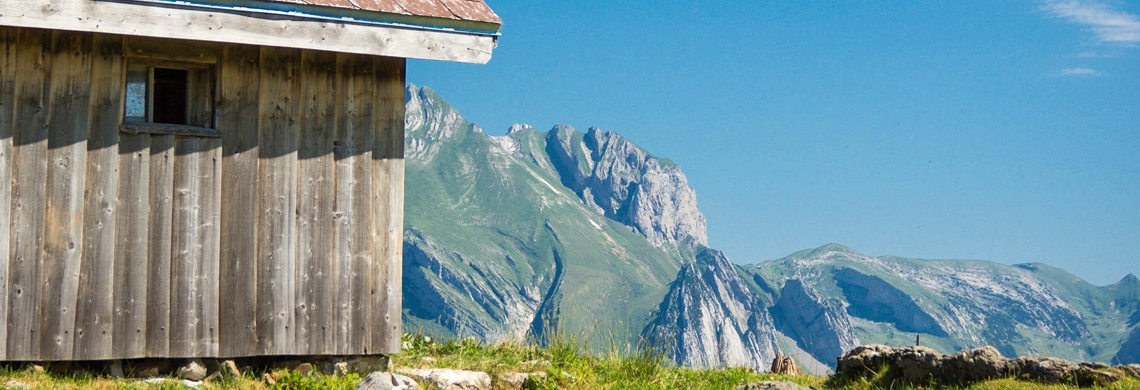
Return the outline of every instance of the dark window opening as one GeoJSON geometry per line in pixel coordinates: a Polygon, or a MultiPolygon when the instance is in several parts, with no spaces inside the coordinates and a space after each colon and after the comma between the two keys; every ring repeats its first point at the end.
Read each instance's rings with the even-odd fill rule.
{"type": "Polygon", "coordinates": [[[144,128],[151,123],[150,130],[170,128],[157,125],[169,125],[195,127],[203,129],[213,129],[213,118],[214,72],[212,67],[195,64],[189,64],[184,67],[176,64],[156,66],[141,61],[127,66],[124,100],[124,124],[129,124],[133,131],[144,128]]]}
{"type": "Polygon", "coordinates": [[[187,125],[187,111],[188,73],[186,70],[176,69],[153,68],[153,123],[187,125]]]}

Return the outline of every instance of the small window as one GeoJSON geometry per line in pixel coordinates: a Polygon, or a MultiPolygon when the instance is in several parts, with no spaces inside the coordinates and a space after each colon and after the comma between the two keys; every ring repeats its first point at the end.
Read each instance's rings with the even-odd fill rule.
{"type": "Polygon", "coordinates": [[[183,125],[189,125],[189,119],[187,110],[188,92],[188,71],[183,69],[174,69],[153,67],[133,66],[128,71],[126,122],[141,123],[147,122],[152,123],[183,125]]]}
{"type": "Polygon", "coordinates": [[[121,129],[128,133],[173,134],[177,135],[215,137],[220,134],[213,127],[213,88],[212,69],[199,66],[182,68],[177,66],[142,64],[134,63],[127,66],[124,106],[124,123],[121,129]]]}

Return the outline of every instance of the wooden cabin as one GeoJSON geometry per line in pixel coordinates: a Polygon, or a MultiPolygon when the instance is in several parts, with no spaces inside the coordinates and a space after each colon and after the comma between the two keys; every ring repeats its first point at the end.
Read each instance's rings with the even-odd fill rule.
{"type": "Polygon", "coordinates": [[[485,63],[496,44],[501,20],[480,0],[4,0],[0,2],[0,361],[36,361],[303,355],[348,356],[399,352],[401,331],[401,257],[403,209],[405,58],[485,63]]]}

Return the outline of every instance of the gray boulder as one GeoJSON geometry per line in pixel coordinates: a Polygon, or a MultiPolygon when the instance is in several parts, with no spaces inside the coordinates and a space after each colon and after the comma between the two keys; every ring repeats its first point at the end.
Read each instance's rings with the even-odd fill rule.
{"type": "Polygon", "coordinates": [[[1140,379],[1140,364],[1131,364],[1127,365],[1120,365],[1116,367],[1135,378],[1140,379]]]}
{"type": "Polygon", "coordinates": [[[421,388],[415,381],[408,377],[403,375],[385,372],[373,372],[354,389],[359,390],[420,390],[421,388]]]}
{"type": "Polygon", "coordinates": [[[421,380],[432,384],[436,387],[443,390],[483,390],[491,388],[491,379],[489,375],[483,372],[448,369],[399,369],[398,372],[421,380]]]}
{"type": "Polygon", "coordinates": [[[514,389],[530,389],[539,387],[540,384],[543,379],[547,378],[547,374],[544,372],[523,373],[519,372],[507,372],[499,375],[498,379],[508,387],[514,389]]]}
{"type": "Polygon", "coordinates": [[[1004,377],[1010,373],[1009,359],[1005,358],[997,349],[991,346],[987,346],[970,350],[962,351],[947,357],[941,364],[940,377],[947,382],[960,384],[1004,377]]]}
{"type": "Polygon", "coordinates": [[[883,367],[890,363],[890,357],[894,350],[887,346],[879,344],[871,344],[856,347],[846,353],[838,359],[836,373],[850,378],[871,377],[883,367]]]}
{"type": "Polygon", "coordinates": [[[899,381],[922,385],[930,384],[965,385],[989,379],[1010,378],[1025,379],[1048,384],[1062,383],[1075,384],[1082,387],[1108,385],[1121,379],[1125,376],[1110,370],[1108,365],[1101,363],[1084,363],[1078,364],[1062,359],[1046,357],[1022,357],[1007,360],[996,348],[989,346],[960,352],[948,356],[926,347],[907,347],[895,349],[881,345],[869,345],[855,348],[840,357],[837,366],[837,373],[848,379],[873,378],[885,369],[888,374],[876,379],[885,382],[899,381]]]}
{"type": "Polygon", "coordinates": [[[34,388],[32,385],[22,382],[14,380],[9,380],[5,382],[4,387],[5,389],[22,390],[30,390],[34,388]]]}
{"type": "Polygon", "coordinates": [[[1082,387],[1097,386],[1106,386],[1124,378],[1123,375],[1113,372],[1105,370],[1100,370],[1090,367],[1081,366],[1075,373],[1075,379],[1078,385],[1082,387]]]}
{"type": "Polygon", "coordinates": [[[1039,382],[1046,383],[1058,383],[1071,381],[1075,372],[1081,367],[1079,365],[1063,359],[1047,357],[1042,358],[1022,357],[1011,360],[1010,365],[1012,372],[1018,376],[1039,382]]]}
{"type": "Polygon", "coordinates": [[[932,348],[919,346],[907,347],[895,350],[892,356],[894,373],[910,383],[927,383],[935,379],[934,375],[941,367],[944,355],[932,348]]]}
{"type": "Polygon", "coordinates": [[[196,359],[189,361],[179,368],[176,375],[180,378],[192,381],[202,381],[207,375],[207,369],[201,361],[196,359]]]}

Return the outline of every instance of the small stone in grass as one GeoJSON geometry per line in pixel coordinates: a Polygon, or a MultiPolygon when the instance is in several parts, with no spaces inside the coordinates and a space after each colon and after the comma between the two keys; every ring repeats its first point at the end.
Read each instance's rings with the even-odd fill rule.
{"type": "Polygon", "coordinates": [[[313,369],[313,368],[312,364],[308,363],[302,363],[295,368],[295,370],[303,376],[308,376],[313,369]]]}

